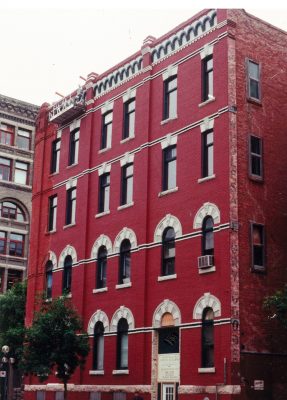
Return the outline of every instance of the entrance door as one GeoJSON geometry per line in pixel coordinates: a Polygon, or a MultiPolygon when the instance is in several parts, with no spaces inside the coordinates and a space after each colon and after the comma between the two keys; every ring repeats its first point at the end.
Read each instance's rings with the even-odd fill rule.
{"type": "Polygon", "coordinates": [[[173,384],[164,384],[163,382],[162,387],[162,400],[175,400],[175,385],[173,384]]]}

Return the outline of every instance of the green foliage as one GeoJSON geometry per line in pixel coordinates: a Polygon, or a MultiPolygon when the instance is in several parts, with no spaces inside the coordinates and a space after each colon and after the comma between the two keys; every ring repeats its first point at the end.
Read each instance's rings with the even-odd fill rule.
{"type": "Polygon", "coordinates": [[[264,302],[264,308],[268,310],[269,316],[271,318],[276,318],[282,324],[285,329],[287,329],[287,286],[286,284],[282,291],[280,290],[276,291],[273,295],[266,298],[264,302]]]}
{"type": "Polygon", "coordinates": [[[0,350],[4,344],[10,347],[11,351],[10,355],[15,357],[17,363],[21,360],[23,349],[23,343],[25,335],[25,328],[24,324],[25,314],[26,292],[26,283],[16,283],[12,288],[2,295],[0,297],[0,350]]]}
{"type": "Polygon", "coordinates": [[[88,334],[82,332],[82,322],[77,312],[73,307],[70,301],[66,297],[54,298],[51,302],[43,301],[39,311],[36,314],[32,325],[27,331],[24,352],[23,365],[25,373],[36,375],[42,381],[46,380],[50,374],[55,373],[60,381],[64,383],[66,391],[66,385],[72,375],[78,366],[82,367],[89,352],[88,334]]]}

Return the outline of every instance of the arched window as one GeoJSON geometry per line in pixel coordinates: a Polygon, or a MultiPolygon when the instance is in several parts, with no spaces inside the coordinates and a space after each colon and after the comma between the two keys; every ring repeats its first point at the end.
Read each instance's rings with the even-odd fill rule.
{"type": "Polygon", "coordinates": [[[72,262],[73,264],[72,257],[69,255],[65,257],[64,264],[63,276],[62,289],[62,293],[70,293],[71,291],[72,273],[72,262]]]}
{"type": "Polygon", "coordinates": [[[214,313],[212,308],[207,307],[203,310],[202,319],[202,368],[209,368],[214,367],[214,313]]]}
{"type": "Polygon", "coordinates": [[[4,201],[0,203],[0,216],[4,218],[7,218],[15,220],[20,222],[24,222],[26,220],[24,212],[22,211],[20,207],[18,207],[15,203],[8,201],[4,201]]]}
{"type": "Polygon", "coordinates": [[[212,217],[208,216],[203,220],[202,233],[202,255],[213,255],[214,253],[214,234],[213,230],[214,222],[212,217]]]}
{"type": "Polygon", "coordinates": [[[164,230],[162,240],[162,275],[164,276],[171,275],[175,273],[175,232],[173,228],[169,227],[164,230]]]}
{"type": "Polygon", "coordinates": [[[99,321],[95,324],[94,331],[94,338],[93,359],[93,369],[96,370],[103,370],[104,352],[104,327],[103,322],[99,321]]]}
{"type": "Polygon", "coordinates": [[[128,323],[126,319],[125,318],[121,318],[118,323],[117,330],[117,369],[127,369],[128,367],[128,323]]]}
{"type": "Polygon", "coordinates": [[[96,287],[99,288],[105,288],[106,286],[107,263],[107,250],[105,246],[101,246],[99,249],[98,253],[97,270],[97,274],[96,287]]]}
{"type": "Polygon", "coordinates": [[[127,239],[126,239],[122,241],[120,248],[120,256],[119,277],[119,284],[127,283],[130,282],[131,270],[131,245],[129,240],[127,239]]]}
{"type": "Polygon", "coordinates": [[[45,270],[46,278],[46,298],[48,299],[52,298],[52,289],[53,271],[52,273],[53,268],[53,264],[51,260],[48,260],[46,264],[46,272],[45,270]]]}

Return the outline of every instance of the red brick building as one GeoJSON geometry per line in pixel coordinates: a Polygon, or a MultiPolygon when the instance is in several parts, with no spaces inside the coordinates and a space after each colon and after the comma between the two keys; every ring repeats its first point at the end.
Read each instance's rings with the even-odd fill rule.
{"type": "MultiPolygon", "coordinates": [[[[66,289],[83,318],[92,348],[84,371],[77,371],[70,387],[70,399],[130,399],[137,390],[144,399],[272,399],[286,399],[286,341],[274,320],[269,320],[262,308],[263,298],[286,283],[286,192],[285,155],[287,147],[286,122],[286,33],[240,10],[204,10],[159,39],[147,37],[140,51],[102,75],[91,73],[82,89],[52,106],[44,103],[38,117],[35,152],[31,252],[28,281],[27,324],[31,323],[37,292],[45,291],[48,298],[61,295],[66,289]]],[[[62,388],[52,376],[46,386],[34,380],[26,381],[26,399],[61,399],[62,388]]]]}

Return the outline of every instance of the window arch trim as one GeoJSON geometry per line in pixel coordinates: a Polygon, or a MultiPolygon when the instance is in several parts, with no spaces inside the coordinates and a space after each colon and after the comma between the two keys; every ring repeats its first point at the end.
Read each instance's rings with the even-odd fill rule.
{"type": "Polygon", "coordinates": [[[179,326],[181,323],[181,314],[180,310],[176,304],[172,301],[168,299],[166,299],[166,300],[159,304],[154,313],[153,317],[152,326],[155,328],[160,328],[163,315],[167,313],[170,313],[173,317],[174,322],[174,326],[179,326]]]}
{"type": "Polygon", "coordinates": [[[102,322],[104,327],[104,331],[105,333],[109,332],[109,321],[107,316],[105,312],[101,310],[97,310],[91,317],[88,324],[87,331],[87,332],[89,336],[93,336],[94,334],[94,329],[97,322],[102,322]]]}
{"type": "Polygon", "coordinates": [[[156,228],[154,234],[154,242],[157,243],[161,243],[162,241],[163,235],[165,230],[169,227],[174,229],[175,234],[175,238],[182,236],[182,226],[178,218],[170,214],[167,214],[159,223],[156,228]]]}
{"type": "Polygon", "coordinates": [[[203,223],[205,218],[208,216],[212,217],[215,225],[220,223],[221,216],[220,215],[220,211],[218,207],[214,204],[208,202],[203,204],[203,205],[197,212],[194,219],[193,226],[194,229],[202,229],[203,223]]]}
{"type": "Polygon", "coordinates": [[[193,319],[200,320],[202,320],[202,317],[204,309],[208,307],[212,309],[214,313],[214,317],[220,317],[221,315],[221,303],[219,299],[213,295],[209,293],[204,293],[204,294],[197,302],[194,307],[193,312],[193,319]]]}
{"type": "Polygon", "coordinates": [[[126,319],[129,327],[128,329],[131,330],[135,328],[135,322],[134,317],[130,309],[124,306],[121,306],[114,314],[111,320],[110,329],[111,332],[117,332],[118,323],[121,318],[122,318],[126,319]]]}
{"type": "Polygon", "coordinates": [[[72,264],[74,265],[77,261],[77,255],[76,251],[74,247],[68,244],[62,252],[59,258],[58,267],[59,269],[63,269],[64,267],[64,261],[67,256],[70,255],[72,259],[72,264]]]}

